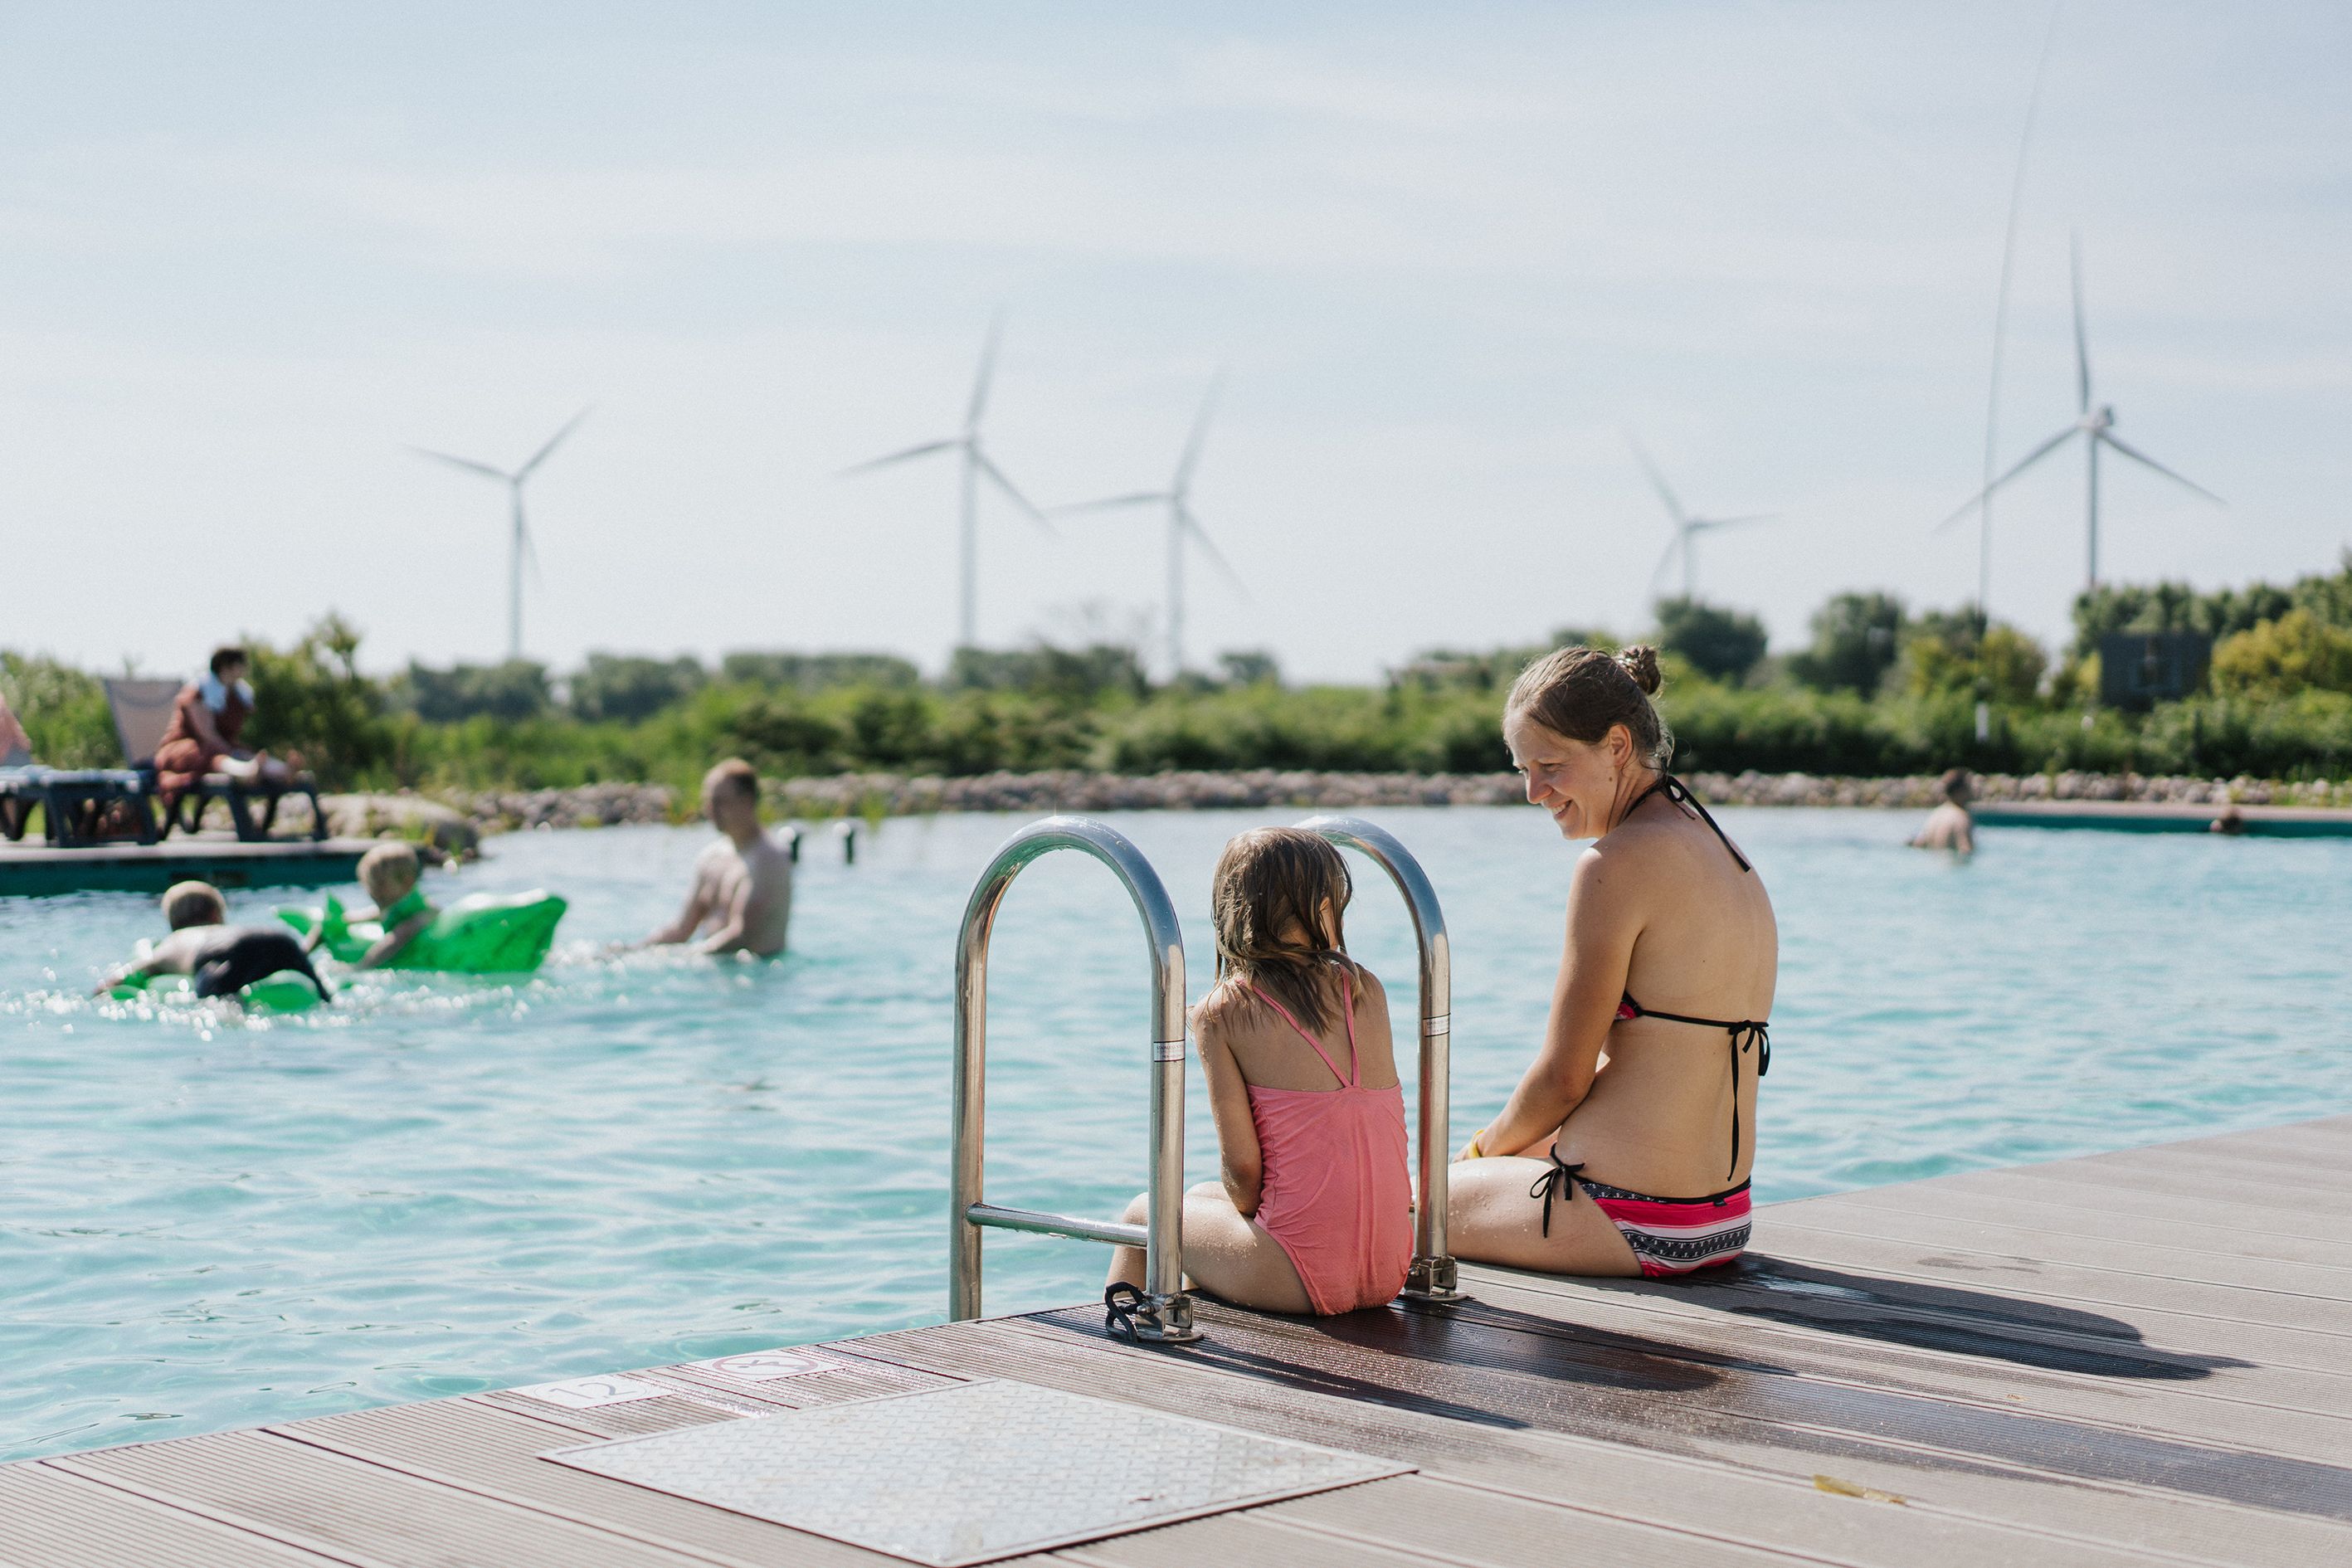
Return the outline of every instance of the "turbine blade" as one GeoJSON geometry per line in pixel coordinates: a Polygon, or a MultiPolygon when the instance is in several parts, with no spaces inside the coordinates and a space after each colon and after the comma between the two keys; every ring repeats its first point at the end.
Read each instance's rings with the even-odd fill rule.
{"type": "Polygon", "coordinates": [[[2133,448],[2105,431],[2095,432],[2095,438],[2103,442],[2119,453],[2209,500],[2225,507],[2228,503],[2217,495],[2133,448]]]}
{"type": "Polygon", "coordinates": [[[592,407],[584,407],[548,440],[537,453],[517,471],[515,477],[518,481],[528,478],[585,418],[592,407]]]}
{"type": "Polygon", "coordinates": [[[1779,513],[1744,514],[1720,518],[1696,518],[1689,520],[1688,527],[1694,532],[1723,528],[1740,526],[1777,520],[1779,513]]]}
{"type": "Polygon", "coordinates": [[[2077,354],[2078,413],[2086,415],[2090,412],[2092,397],[2091,374],[2087,357],[2087,339],[2084,314],[2080,237],[2077,230],[2072,235],[2070,250],[2075,346],[2077,354]]]}
{"type": "Polygon", "coordinates": [[[1678,527],[1674,537],[1661,556],[1654,571],[1651,582],[1652,592],[1654,596],[1678,551],[1685,547],[1685,538],[1678,527]]]}
{"type": "Polygon", "coordinates": [[[1178,514],[1180,525],[1202,549],[1229,584],[1246,601],[1254,602],[1247,582],[1223,554],[1189,509],[1180,509],[1178,514]]]}
{"type": "Polygon", "coordinates": [[[1048,534],[1058,537],[1058,533],[1045,514],[1028,500],[978,447],[970,447],[972,459],[981,472],[1048,534]]]}
{"type": "Polygon", "coordinates": [[[1221,394],[1223,374],[1221,368],[1213,377],[1180,458],[1171,489],[1180,495],[1188,491],[1191,475],[1197,462],[1213,412],[1221,394]]]}
{"type": "Polygon", "coordinates": [[[983,348],[964,427],[967,436],[976,432],[984,410],[992,377],[1005,316],[1004,309],[1001,307],[992,315],[983,348]]]}
{"type": "Polygon", "coordinates": [[[543,574],[535,544],[535,537],[526,522],[521,531],[524,560],[534,587],[544,589],[543,574]]]}
{"type": "Polygon", "coordinates": [[[1635,458],[1645,472],[1678,531],[1685,525],[1687,520],[1681,504],[1660,470],[1636,438],[1628,431],[1625,437],[1635,458]]]}
{"type": "Polygon", "coordinates": [[[869,471],[959,447],[961,443],[959,439],[950,438],[931,441],[860,463],[841,470],[839,477],[846,477],[869,471]]]}
{"type": "Polygon", "coordinates": [[[515,477],[484,463],[471,459],[412,446],[408,449],[420,456],[505,483],[511,483],[515,477]]]}
{"type": "Polygon", "coordinates": [[[2050,454],[2080,431],[2080,426],[2069,426],[2030,453],[1951,514],[1937,523],[1932,531],[1940,531],[1967,516],[1993,493],[2042,458],[2050,454]]]}
{"type": "Polygon", "coordinates": [[[1173,499],[1169,492],[1137,492],[1123,495],[1055,506],[1045,510],[1051,515],[1066,515],[1127,508],[1139,505],[1166,503],[1173,499]]]}

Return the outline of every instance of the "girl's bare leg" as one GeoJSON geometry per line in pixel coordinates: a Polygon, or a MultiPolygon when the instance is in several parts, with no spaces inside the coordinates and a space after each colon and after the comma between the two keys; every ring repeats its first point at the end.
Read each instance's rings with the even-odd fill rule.
{"type": "Polygon", "coordinates": [[[1552,1168],[1548,1160],[1511,1156],[1458,1162],[1450,1169],[1447,1235],[1450,1250],[1460,1258],[1558,1274],[1593,1277],[1638,1277],[1641,1269],[1629,1243],[1587,1194],[1571,1184],[1573,1197],[1541,1200],[1529,1196],[1531,1186],[1552,1168]],[[1549,1206],[1549,1235],[1545,1234],[1545,1207],[1549,1206]]]}
{"type": "MultiPolygon", "coordinates": [[[[1308,1314],[1314,1309],[1286,1251],[1264,1227],[1240,1215],[1219,1183],[1203,1183],[1187,1191],[1183,1214],[1183,1252],[1187,1280],[1233,1303],[1260,1310],[1308,1314]]],[[[1140,1248],[1118,1247],[1106,1283],[1143,1284],[1144,1258],[1140,1248]]],[[[1128,1224],[1145,1223],[1149,1199],[1140,1194],[1129,1204],[1124,1217],[1128,1224]]]]}

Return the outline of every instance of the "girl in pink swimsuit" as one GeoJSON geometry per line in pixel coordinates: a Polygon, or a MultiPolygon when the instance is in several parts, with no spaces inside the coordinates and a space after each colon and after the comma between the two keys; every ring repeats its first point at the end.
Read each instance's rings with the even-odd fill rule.
{"type": "MultiPolygon", "coordinates": [[[[1212,889],[1220,981],[1195,1010],[1193,1024],[1221,1145],[1222,1182],[1194,1186],[1184,1201],[1183,1253],[1188,1277],[1208,1291],[1235,1304],[1274,1311],[1336,1313],[1388,1303],[1404,1285],[1412,1252],[1411,1190],[1402,1088],[1394,1067],[1385,996],[1378,980],[1345,955],[1340,917],[1352,891],[1344,862],[1326,839],[1295,829],[1265,828],[1241,835],[1225,847],[1212,889]]],[[[1109,1280],[1139,1283],[1143,1259],[1134,1248],[1119,1248],[1109,1280]]],[[[1139,1224],[1145,1212],[1139,1197],[1127,1217],[1139,1224]]]]}

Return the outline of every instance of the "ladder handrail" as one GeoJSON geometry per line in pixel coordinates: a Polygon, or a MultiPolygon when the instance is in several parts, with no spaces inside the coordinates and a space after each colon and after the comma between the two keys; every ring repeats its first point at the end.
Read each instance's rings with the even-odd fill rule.
{"type": "Polygon", "coordinates": [[[1142,1247],[1146,1254],[1144,1300],[1132,1313],[1138,1339],[1183,1343],[1199,1338],[1182,1285],[1183,1112],[1187,1025],[1183,942],[1176,913],[1158,874],[1133,843],[1108,826],[1085,817],[1056,815],[1024,827],[1001,845],[971,890],[958,942],[952,1121],[950,1319],[961,1321],[982,1315],[982,1227],[990,1226],[1142,1247]],[[1013,879],[1031,862],[1054,850],[1078,849],[1108,866],[1129,893],[1144,922],[1152,969],[1150,1190],[1145,1226],[1000,1207],[983,1201],[987,956],[996,912],[1013,879]]]}
{"type": "Polygon", "coordinates": [[[1450,1092],[1450,941],[1433,884],[1415,858],[1390,832],[1359,816],[1318,815],[1298,824],[1299,828],[1364,854],[1385,870],[1408,904],[1419,951],[1421,1032],[1419,1053],[1419,1148],[1414,1256],[1404,1294],[1424,1300],[1459,1300],[1455,1262],[1447,1251],[1450,1092]]]}

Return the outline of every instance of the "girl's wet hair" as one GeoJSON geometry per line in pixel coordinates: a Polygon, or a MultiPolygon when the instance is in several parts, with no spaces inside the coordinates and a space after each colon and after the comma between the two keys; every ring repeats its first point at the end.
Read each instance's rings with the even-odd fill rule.
{"type": "Polygon", "coordinates": [[[1627,727],[1636,759],[1663,770],[1671,759],[1675,742],[1651,699],[1663,683],[1655,648],[1636,644],[1614,654],[1583,646],[1557,650],[1531,663],[1516,680],[1506,705],[1506,717],[1523,714],[1557,734],[1588,744],[1599,743],[1618,723],[1627,727]]]}
{"type": "Polygon", "coordinates": [[[1335,989],[1323,983],[1335,966],[1353,967],[1345,955],[1341,918],[1353,891],[1349,874],[1338,850],[1321,837],[1295,828],[1268,827],[1240,834],[1226,845],[1213,876],[1212,908],[1220,980],[1233,977],[1260,989],[1319,1033],[1339,1022],[1335,989]],[[1323,931],[1322,904],[1330,905],[1330,931],[1323,931]]]}

